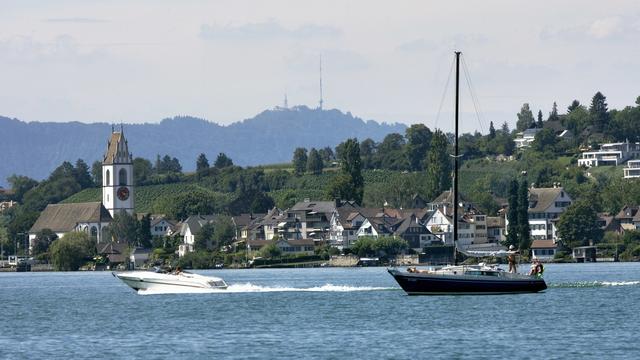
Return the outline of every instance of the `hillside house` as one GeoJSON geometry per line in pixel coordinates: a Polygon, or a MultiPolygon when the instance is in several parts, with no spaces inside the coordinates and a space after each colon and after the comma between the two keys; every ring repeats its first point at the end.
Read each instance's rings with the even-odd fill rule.
{"type": "Polygon", "coordinates": [[[640,157],[640,143],[631,143],[627,140],[626,142],[602,144],[599,150],[583,152],[578,160],[578,165],[587,167],[607,165],[611,165],[616,166],[622,164],[628,160],[640,157]]]}

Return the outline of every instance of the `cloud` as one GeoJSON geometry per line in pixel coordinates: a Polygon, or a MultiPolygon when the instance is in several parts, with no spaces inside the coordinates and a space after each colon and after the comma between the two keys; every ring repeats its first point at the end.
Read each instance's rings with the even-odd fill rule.
{"type": "Polygon", "coordinates": [[[201,26],[199,35],[202,39],[209,40],[255,40],[278,39],[292,39],[297,40],[315,38],[335,38],[341,36],[342,32],[338,29],[330,26],[325,26],[313,24],[308,24],[292,29],[285,28],[274,20],[258,23],[251,23],[235,26],[231,25],[221,26],[216,24],[210,25],[206,24],[201,26]]]}
{"type": "Polygon", "coordinates": [[[461,49],[483,44],[487,43],[488,39],[484,35],[478,34],[456,34],[450,38],[444,38],[436,41],[423,38],[421,38],[411,41],[403,43],[396,47],[396,50],[408,53],[420,53],[433,52],[443,50],[461,49]]]}
{"type": "Polygon", "coordinates": [[[77,23],[82,24],[101,23],[105,23],[110,22],[109,20],[94,18],[73,17],[71,18],[49,18],[42,20],[43,22],[56,23],[77,23]]]}
{"type": "Polygon", "coordinates": [[[71,35],[62,35],[56,37],[50,42],[43,42],[36,40],[29,36],[17,36],[5,39],[0,39],[0,61],[8,63],[15,63],[22,64],[46,62],[51,63],[59,62],[64,63],[87,63],[94,62],[102,58],[105,54],[100,51],[94,49],[82,50],[76,40],[71,35]]]}
{"type": "Polygon", "coordinates": [[[544,29],[539,33],[539,38],[543,40],[578,41],[620,40],[633,39],[637,37],[640,33],[640,18],[638,15],[630,16],[612,16],[596,19],[592,21],[575,26],[553,29],[544,29]]]}

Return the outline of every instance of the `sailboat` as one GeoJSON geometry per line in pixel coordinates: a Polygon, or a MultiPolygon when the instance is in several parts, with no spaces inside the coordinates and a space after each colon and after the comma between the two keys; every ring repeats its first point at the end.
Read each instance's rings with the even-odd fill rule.
{"type": "MultiPolygon", "coordinates": [[[[533,293],[542,291],[547,288],[545,281],[539,277],[507,272],[495,265],[480,264],[476,265],[458,265],[454,264],[433,270],[417,270],[411,267],[405,271],[394,268],[387,270],[408,295],[447,295],[533,293]]],[[[510,256],[513,252],[504,250],[491,253],[478,251],[472,252],[466,252],[457,248],[458,240],[458,129],[459,107],[459,92],[460,52],[455,52],[456,66],[455,122],[453,185],[453,229],[454,251],[459,251],[467,255],[480,257],[485,256],[510,256]]]]}

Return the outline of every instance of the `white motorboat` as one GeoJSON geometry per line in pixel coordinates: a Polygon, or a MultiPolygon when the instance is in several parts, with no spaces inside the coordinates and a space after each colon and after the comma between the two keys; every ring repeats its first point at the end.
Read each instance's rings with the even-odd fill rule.
{"type": "Polygon", "coordinates": [[[216,277],[211,277],[183,271],[171,273],[158,271],[126,271],[124,272],[113,272],[112,275],[116,277],[132,288],[137,291],[145,291],[149,290],[156,291],[182,291],[190,289],[218,289],[223,290],[229,287],[223,279],[216,277]]]}

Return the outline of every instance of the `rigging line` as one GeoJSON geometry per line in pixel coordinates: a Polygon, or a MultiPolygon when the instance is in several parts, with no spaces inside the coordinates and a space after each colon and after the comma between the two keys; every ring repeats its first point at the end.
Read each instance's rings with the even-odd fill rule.
{"type": "Polygon", "coordinates": [[[470,73],[467,66],[464,57],[462,60],[465,77],[467,83],[474,107],[479,124],[482,132],[484,133],[485,124],[482,118],[479,100],[476,93],[475,89],[471,80],[470,73]]]}
{"type": "Polygon", "coordinates": [[[441,112],[447,92],[453,70],[455,63],[455,57],[451,64],[450,71],[449,71],[446,83],[441,99],[436,118],[434,126],[434,130],[437,129],[438,125],[439,118],[441,114],[441,112]]]}

